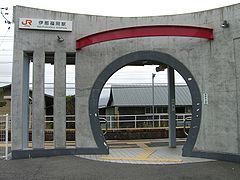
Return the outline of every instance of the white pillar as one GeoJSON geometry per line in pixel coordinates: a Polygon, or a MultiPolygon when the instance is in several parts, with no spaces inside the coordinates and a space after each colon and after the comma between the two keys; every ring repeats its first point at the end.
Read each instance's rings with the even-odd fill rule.
{"type": "Polygon", "coordinates": [[[55,52],[54,63],[54,140],[55,148],[65,148],[66,144],[66,53],[60,48],[55,52]]]}
{"type": "Polygon", "coordinates": [[[44,148],[45,122],[45,111],[44,82],[45,59],[45,54],[43,50],[44,49],[39,48],[34,51],[33,56],[33,82],[32,103],[32,141],[33,149],[39,149],[44,148]]]}

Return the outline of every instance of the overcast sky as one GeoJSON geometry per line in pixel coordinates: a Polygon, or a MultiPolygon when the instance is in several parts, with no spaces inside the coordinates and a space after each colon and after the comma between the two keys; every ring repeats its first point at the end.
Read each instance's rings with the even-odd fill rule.
{"type": "MultiPolygon", "coordinates": [[[[130,16],[149,16],[162,15],[177,14],[193,12],[217,8],[233,4],[240,3],[240,0],[194,0],[156,0],[69,0],[65,1],[47,0],[0,0],[0,7],[2,8],[9,7],[8,11],[3,10],[3,13],[10,13],[6,16],[10,21],[12,17],[12,7],[15,5],[19,5],[37,8],[84,14],[115,16],[121,16],[125,17],[130,16]]],[[[3,17],[0,17],[0,86],[4,85],[3,82],[11,82],[11,75],[13,40],[13,25],[8,25],[4,23],[3,17]]],[[[124,83],[129,76],[126,76],[126,72],[130,74],[133,78],[128,81],[133,82],[141,83],[139,82],[150,83],[151,81],[151,73],[154,72],[154,67],[147,67],[143,68],[139,68],[133,72],[131,68],[126,68],[117,74],[116,75],[111,82],[120,83],[124,83]]],[[[163,72],[158,74],[155,78],[156,83],[166,83],[166,73],[163,72]]],[[[74,73],[71,68],[67,68],[68,76],[67,82],[74,82],[74,73]]],[[[48,73],[50,74],[46,82],[53,82],[53,73],[48,73]]],[[[177,82],[182,83],[182,79],[178,78],[177,82]]],[[[49,67],[50,71],[51,67],[49,67]]]]}

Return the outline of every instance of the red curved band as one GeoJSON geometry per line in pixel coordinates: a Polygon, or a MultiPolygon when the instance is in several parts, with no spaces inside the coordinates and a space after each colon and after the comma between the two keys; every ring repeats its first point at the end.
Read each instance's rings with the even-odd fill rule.
{"type": "Polygon", "coordinates": [[[192,26],[188,26],[168,25],[157,25],[153,26],[141,26],[116,29],[101,32],[89,35],[79,39],[76,42],[76,49],[79,50],[84,47],[98,43],[103,42],[120,39],[133,38],[140,37],[161,36],[180,36],[189,37],[204,38],[209,40],[213,40],[213,29],[209,28],[192,26]]]}

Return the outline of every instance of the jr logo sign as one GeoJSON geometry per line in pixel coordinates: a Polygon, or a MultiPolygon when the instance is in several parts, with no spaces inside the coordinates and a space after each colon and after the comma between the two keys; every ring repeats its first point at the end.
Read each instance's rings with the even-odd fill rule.
{"type": "Polygon", "coordinates": [[[39,30],[57,31],[72,31],[72,21],[51,19],[37,19],[29,17],[27,18],[19,18],[19,29],[39,30]]]}
{"type": "Polygon", "coordinates": [[[30,19],[25,19],[27,20],[23,20],[22,23],[21,21],[22,25],[30,27],[32,24],[32,20],[30,19]]]}

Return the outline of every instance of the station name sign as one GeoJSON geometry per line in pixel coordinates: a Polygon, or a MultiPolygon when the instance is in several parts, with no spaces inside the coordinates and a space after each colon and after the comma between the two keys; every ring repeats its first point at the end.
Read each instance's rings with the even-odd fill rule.
{"type": "Polygon", "coordinates": [[[19,29],[27,29],[40,30],[57,31],[72,31],[72,21],[60,20],[43,19],[27,18],[19,18],[19,29]]]}

